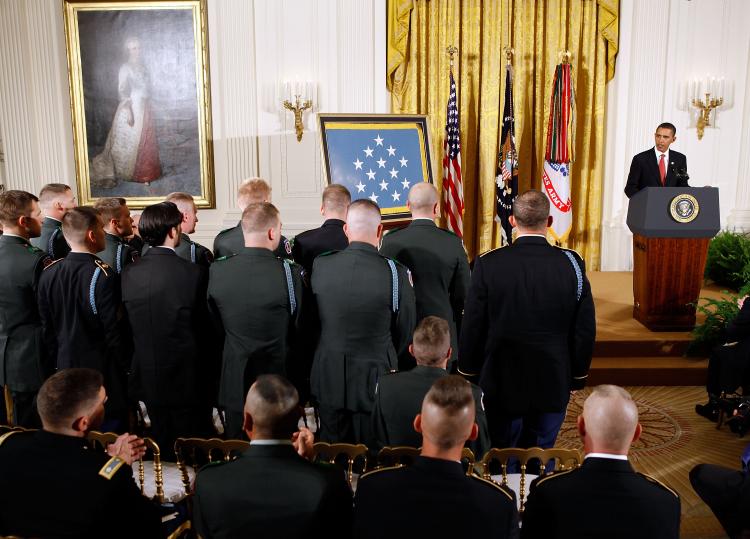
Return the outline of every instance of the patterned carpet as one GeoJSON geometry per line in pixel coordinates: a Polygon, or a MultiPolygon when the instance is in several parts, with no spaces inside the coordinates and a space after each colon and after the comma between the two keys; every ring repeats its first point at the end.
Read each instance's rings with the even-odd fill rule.
{"type": "MultiPolygon", "coordinates": [[[[681,537],[695,539],[716,539],[726,537],[721,527],[709,509],[694,492],[689,482],[688,473],[694,465],[705,462],[738,468],[742,449],[750,443],[750,435],[740,439],[725,426],[717,430],[714,424],[696,414],[694,410],[695,404],[706,400],[705,388],[686,386],[664,387],[626,387],[638,405],[643,434],[641,438],[631,449],[630,459],[636,469],[657,478],[679,492],[682,506],[681,537]]],[[[570,402],[566,418],[557,441],[557,447],[582,449],[582,445],[578,437],[575,423],[589,390],[584,390],[577,393],[570,402]]]]}

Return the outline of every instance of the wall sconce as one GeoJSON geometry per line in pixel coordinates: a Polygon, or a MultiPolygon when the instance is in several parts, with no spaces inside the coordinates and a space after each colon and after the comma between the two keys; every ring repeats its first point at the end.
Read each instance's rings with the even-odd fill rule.
{"type": "Polygon", "coordinates": [[[294,112],[296,137],[298,142],[302,139],[304,129],[303,116],[304,111],[313,108],[317,95],[317,90],[315,82],[305,81],[287,81],[282,84],[281,91],[284,109],[294,112]]]}
{"type": "Polygon", "coordinates": [[[731,83],[727,84],[723,77],[719,78],[707,75],[704,79],[693,79],[684,84],[684,90],[681,102],[683,110],[688,110],[691,106],[697,109],[698,116],[696,124],[697,132],[697,137],[700,141],[703,138],[706,127],[711,127],[711,114],[714,110],[722,107],[727,108],[732,105],[726,102],[726,88],[728,85],[731,93],[731,83]]]}

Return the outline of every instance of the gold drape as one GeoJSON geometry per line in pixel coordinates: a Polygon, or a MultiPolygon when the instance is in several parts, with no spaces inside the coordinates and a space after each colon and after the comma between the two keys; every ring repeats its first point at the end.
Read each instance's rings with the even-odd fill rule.
{"type": "Polygon", "coordinates": [[[605,84],[614,74],[618,25],[618,0],[388,0],[388,46],[387,85],[392,92],[392,112],[428,114],[436,185],[441,188],[441,166],[448,88],[449,62],[446,47],[454,44],[459,50],[454,68],[459,94],[462,169],[465,206],[464,242],[471,257],[500,245],[500,233],[495,218],[495,183],[505,80],[503,47],[511,46],[516,50],[513,61],[516,141],[519,158],[519,190],[540,189],[554,70],[563,49],[571,50],[575,92],[576,120],[575,161],[572,165],[573,228],[566,245],[580,252],[590,270],[599,268],[600,234],[604,154],[605,84]]]}

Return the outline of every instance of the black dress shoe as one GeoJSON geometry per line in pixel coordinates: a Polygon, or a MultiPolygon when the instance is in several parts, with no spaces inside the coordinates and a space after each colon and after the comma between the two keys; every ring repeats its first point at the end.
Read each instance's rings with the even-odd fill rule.
{"type": "Polygon", "coordinates": [[[714,422],[718,421],[720,410],[718,404],[714,401],[710,401],[706,404],[696,404],[695,409],[696,413],[714,422]]]}

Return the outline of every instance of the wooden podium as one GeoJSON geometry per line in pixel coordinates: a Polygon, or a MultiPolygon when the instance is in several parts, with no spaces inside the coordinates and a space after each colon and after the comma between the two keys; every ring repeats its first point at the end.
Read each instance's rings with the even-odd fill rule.
{"type": "Polygon", "coordinates": [[[633,270],[634,318],[653,331],[691,331],[695,324],[696,304],[701,289],[709,241],[720,229],[718,188],[707,188],[650,187],[642,190],[632,197],[629,204],[627,223],[633,234],[633,270]]]}

